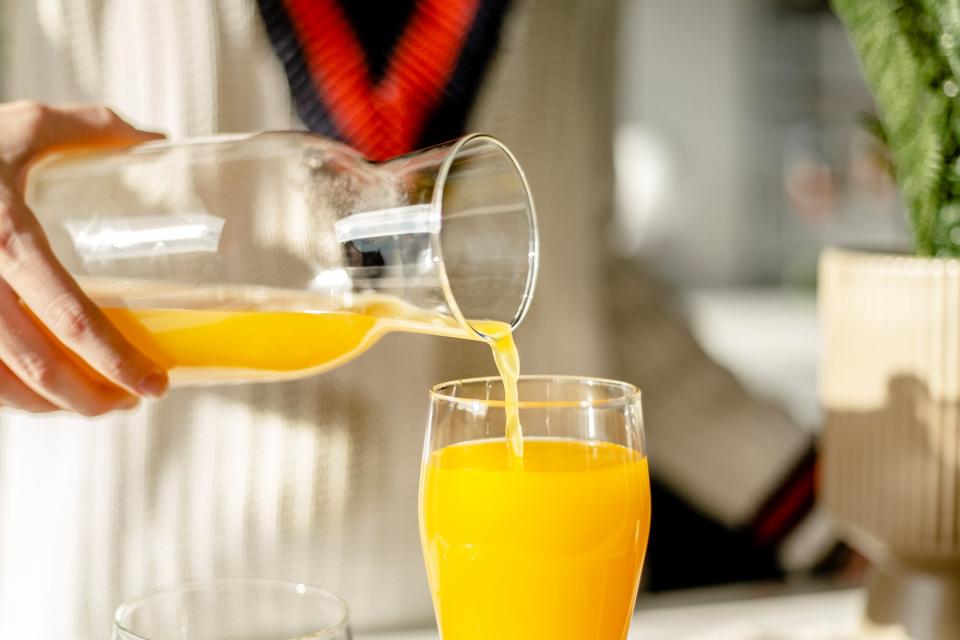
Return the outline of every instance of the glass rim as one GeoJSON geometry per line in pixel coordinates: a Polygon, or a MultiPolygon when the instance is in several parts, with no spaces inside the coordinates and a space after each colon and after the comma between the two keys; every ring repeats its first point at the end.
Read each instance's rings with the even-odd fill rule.
{"type": "MultiPolygon", "coordinates": [[[[613,379],[585,376],[533,374],[521,374],[518,379],[518,385],[526,381],[539,381],[574,384],[578,386],[600,386],[619,390],[623,393],[615,397],[583,400],[520,400],[517,404],[518,409],[571,408],[591,408],[621,406],[636,402],[641,399],[641,391],[636,385],[613,379]]],[[[493,375],[452,380],[436,384],[429,391],[431,402],[441,401],[453,404],[501,408],[505,406],[505,401],[485,398],[473,398],[465,396],[455,396],[445,392],[451,388],[462,387],[468,384],[485,383],[503,383],[500,376],[493,375]]]]}
{"type": "Polygon", "coordinates": [[[299,595],[310,594],[331,600],[340,606],[341,614],[338,620],[324,627],[310,631],[311,635],[343,630],[349,623],[349,606],[343,598],[328,590],[303,583],[282,580],[262,578],[212,578],[186,581],[159,588],[124,601],[118,606],[114,615],[114,626],[133,640],[153,640],[139,635],[125,626],[122,620],[124,615],[148,601],[160,596],[181,594],[193,591],[201,591],[222,586],[237,585],[250,585],[280,587],[290,587],[299,595]]]}
{"type": "MultiPolygon", "coordinates": [[[[434,186],[431,201],[433,213],[441,223],[441,228],[431,234],[431,245],[434,255],[440,258],[439,267],[441,286],[451,314],[460,326],[466,328],[484,340],[492,337],[477,329],[463,314],[458,304],[447,275],[443,256],[441,236],[442,230],[444,194],[449,174],[454,162],[469,143],[480,142],[488,144],[498,149],[507,159],[515,171],[525,194],[528,206],[526,215],[530,231],[529,256],[532,252],[532,258],[521,300],[512,320],[508,322],[511,332],[519,325],[527,314],[534,295],[539,267],[539,233],[535,207],[528,180],[517,158],[505,144],[493,136],[485,133],[469,133],[451,142],[451,148],[441,163],[434,186]]],[[[491,317],[483,320],[496,320],[491,317]]]]}

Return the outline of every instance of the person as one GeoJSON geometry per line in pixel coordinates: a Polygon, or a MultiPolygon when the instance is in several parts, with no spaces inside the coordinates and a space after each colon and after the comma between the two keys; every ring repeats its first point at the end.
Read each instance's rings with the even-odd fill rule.
{"type": "MultiPolygon", "coordinates": [[[[487,131],[505,141],[525,168],[540,214],[542,256],[536,300],[517,336],[524,371],[622,377],[642,385],[653,469],[671,491],[730,530],[748,527],[759,506],[805,456],[811,442],[777,410],[757,402],[698,349],[662,291],[632,261],[613,258],[604,244],[613,198],[612,152],[615,2],[562,0],[415,2],[187,1],[9,0],[2,4],[3,99],[111,105],[131,123],[178,138],[222,132],[305,127],[346,141],[374,158],[394,154],[469,130],[487,131]],[[747,466],[738,455],[718,456],[718,443],[752,452],[747,466]],[[417,102],[418,126],[394,122],[417,102]],[[765,433],[760,453],[749,438],[765,433]],[[710,469],[692,474],[689,459],[710,469]]],[[[43,248],[42,237],[18,196],[17,175],[36,153],[65,143],[126,144],[152,137],[98,107],[44,107],[24,103],[2,107],[0,133],[29,152],[9,155],[8,218],[26,226],[31,251],[18,265],[0,250],[0,275],[49,331],[29,347],[85,361],[67,382],[0,358],[22,384],[21,399],[3,401],[22,410],[64,408],[90,415],[126,408],[94,419],[0,410],[0,637],[107,637],[115,605],[124,599],[173,582],[208,577],[261,576],[316,584],[344,595],[358,630],[389,629],[430,624],[432,614],[417,532],[417,481],[429,386],[445,379],[495,373],[485,345],[408,335],[390,335],[362,358],[314,379],[261,385],[171,390],[161,402],[133,402],[155,390],[140,383],[153,365],[128,349],[43,248]],[[87,400],[73,383],[96,387],[99,394],[87,400]]]]}

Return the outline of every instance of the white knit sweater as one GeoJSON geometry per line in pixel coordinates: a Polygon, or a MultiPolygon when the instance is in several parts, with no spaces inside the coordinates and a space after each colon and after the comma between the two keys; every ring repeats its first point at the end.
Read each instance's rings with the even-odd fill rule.
{"type": "MultiPolygon", "coordinates": [[[[429,622],[432,615],[417,533],[417,483],[429,385],[456,377],[494,372],[484,345],[434,338],[392,335],[357,360],[333,372],[302,382],[172,392],[169,398],[125,415],[94,420],[0,412],[0,638],[107,638],[114,607],[123,599],[174,581],[212,576],[260,576],[301,581],[336,590],[348,600],[357,629],[402,627],[429,622]]],[[[469,126],[496,135],[514,150],[528,174],[540,213],[542,252],[537,298],[518,336],[524,371],[625,377],[644,386],[651,465],[678,490],[724,523],[741,524],[806,443],[781,415],[751,402],[732,378],[710,363],[664,304],[664,297],[630,264],[608,262],[602,249],[612,193],[611,149],[614,0],[519,0],[508,19],[501,47],[469,126]]],[[[253,0],[0,0],[0,78],[4,98],[107,102],[136,123],[181,137],[223,131],[298,128],[280,64],[269,48],[253,0]]]]}
{"type": "MultiPolygon", "coordinates": [[[[417,483],[429,385],[445,379],[493,372],[486,347],[443,339],[393,335],[341,370],[302,382],[179,392],[128,415],[86,420],[63,416],[39,417],[0,413],[0,638],[107,638],[113,608],[123,599],[178,580],[211,576],[261,576],[302,581],[336,590],[348,600],[357,629],[427,624],[432,616],[417,532],[417,483]]],[[[182,137],[216,132],[301,127],[293,114],[282,68],[268,45],[253,1],[9,0],[4,5],[2,78],[5,99],[25,97],[50,101],[103,101],[138,124],[182,137]]],[[[519,339],[527,371],[605,375],[594,286],[602,224],[610,195],[607,151],[606,111],[592,104],[610,100],[592,89],[597,44],[610,3],[518,2],[509,19],[501,55],[471,125],[504,137],[529,171],[543,219],[543,278],[535,306],[519,339]],[[563,314],[564,323],[546,321],[551,309],[563,314]]]]}

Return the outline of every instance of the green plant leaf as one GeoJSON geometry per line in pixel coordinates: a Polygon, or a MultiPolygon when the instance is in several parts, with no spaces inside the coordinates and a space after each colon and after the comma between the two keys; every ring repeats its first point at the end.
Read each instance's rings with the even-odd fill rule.
{"type": "Polygon", "coordinates": [[[954,44],[952,36],[960,22],[960,10],[943,0],[833,0],[834,8],[845,24],[873,94],[893,160],[898,184],[909,208],[914,229],[916,250],[923,255],[960,253],[960,246],[954,246],[941,228],[941,211],[950,198],[954,187],[945,179],[947,170],[953,170],[953,157],[957,152],[953,127],[953,99],[945,93],[945,82],[956,82],[954,70],[960,68],[960,50],[954,44]]]}

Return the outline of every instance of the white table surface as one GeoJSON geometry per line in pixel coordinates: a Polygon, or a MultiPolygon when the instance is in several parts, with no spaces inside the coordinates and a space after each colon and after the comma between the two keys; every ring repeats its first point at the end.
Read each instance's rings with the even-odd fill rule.
{"type": "MultiPolygon", "coordinates": [[[[739,595],[747,599],[726,602],[688,603],[703,599],[702,595],[660,597],[648,598],[635,615],[629,635],[630,640],[848,640],[855,637],[863,604],[863,592],[857,588],[799,595],[767,597],[761,587],[752,593],[748,591],[739,595]]],[[[437,640],[438,635],[435,629],[381,634],[358,634],[355,640],[437,640]]]]}

